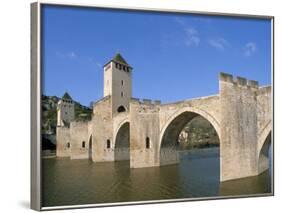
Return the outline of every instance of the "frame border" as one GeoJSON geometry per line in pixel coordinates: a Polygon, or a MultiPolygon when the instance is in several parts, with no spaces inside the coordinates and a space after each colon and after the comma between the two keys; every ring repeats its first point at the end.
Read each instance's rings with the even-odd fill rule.
{"type": "Polygon", "coordinates": [[[274,131],[275,127],[274,110],[274,100],[275,90],[274,86],[275,82],[274,74],[275,66],[275,50],[274,46],[275,42],[275,33],[274,29],[275,23],[275,17],[268,15],[239,14],[233,13],[195,11],[171,9],[152,8],[144,7],[135,7],[112,5],[112,6],[96,4],[74,3],[62,3],[47,1],[38,1],[38,2],[31,3],[31,58],[30,66],[31,68],[31,132],[31,153],[30,157],[31,161],[31,192],[30,196],[31,202],[31,209],[39,211],[54,210],[101,207],[122,206],[167,203],[171,203],[191,201],[197,201],[231,199],[257,197],[266,197],[275,195],[275,182],[274,184],[275,176],[275,151],[274,146],[275,136],[274,131]],[[41,47],[42,31],[41,27],[42,21],[41,13],[43,6],[72,7],[104,9],[105,10],[116,10],[135,11],[146,12],[169,13],[218,16],[222,17],[235,18],[269,19],[271,22],[271,67],[272,107],[272,153],[271,157],[272,163],[272,171],[271,184],[272,192],[268,193],[241,195],[218,196],[194,198],[167,199],[163,200],[137,201],[123,202],[90,204],[70,205],[46,207],[42,206],[42,173],[41,130],[41,106],[42,80],[41,76],[42,72],[42,60],[41,47]]]}

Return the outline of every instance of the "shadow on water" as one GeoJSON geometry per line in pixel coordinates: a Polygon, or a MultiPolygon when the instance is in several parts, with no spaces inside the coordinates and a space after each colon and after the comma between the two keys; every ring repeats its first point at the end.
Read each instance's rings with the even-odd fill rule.
{"type": "Polygon", "coordinates": [[[257,176],[239,179],[240,180],[227,181],[220,184],[220,194],[221,196],[234,195],[248,195],[255,194],[270,193],[271,191],[271,176],[269,170],[268,170],[257,176]]]}
{"type": "Polygon", "coordinates": [[[180,164],[168,166],[134,169],[130,169],[128,161],[101,163],[94,163],[89,160],[76,160],[49,158],[50,159],[43,159],[43,206],[51,206],[104,203],[108,202],[112,203],[116,202],[153,200],[170,199],[227,195],[262,193],[266,192],[271,184],[268,177],[270,173],[264,173],[260,176],[228,182],[220,184],[219,177],[219,152],[218,148],[212,148],[203,150],[196,150],[185,152],[181,152],[180,157],[181,159],[180,164]]]}
{"type": "Polygon", "coordinates": [[[268,149],[269,161],[269,169],[257,176],[249,177],[236,180],[227,181],[220,184],[220,195],[222,196],[237,195],[248,195],[255,194],[272,193],[272,181],[271,183],[272,177],[272,170],[271,151],[271,147],[270,145],[268,149]]]}

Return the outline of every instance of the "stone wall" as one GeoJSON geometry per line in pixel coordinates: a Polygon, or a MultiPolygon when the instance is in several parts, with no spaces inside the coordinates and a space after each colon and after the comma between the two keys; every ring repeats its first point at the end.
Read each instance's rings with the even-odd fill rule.
{"type": "Polygon", "coordinates": [[[70,127],[71,148],[71,156],[70,154],[71,159],[85,159],[89,158],[89,145],[88,126],[88,122],[86,121],[77,121],[75,122],[71,122],[70,127]]]}
{"type": "Polygon", "coordinates": [[[271,138],[272,126],[272,103],[271,105],[272,99],[271,86],[265,86],[267,87],[263,87],[259,88],[258,93],[257,99],[258,121],[258,140],[257,155],[258,169],[257,173],[259,174],[263,172],[269,168],[269,159],[268,150],[270,146],[272,137],[271,138]]]}
{"type": "Polygon", "coordinates": [[[139,99],[132,99],[130,103],[130,167],[133,168],[146,167],[159,166],[159,162],[158,145],[160,129],[159,128],[159,102],[152,102],[149,100],[140,101],[139,99]]]}
{"type": "Polygon", "coordinates": [[[93,110],[93,116],[91,121],[92,129],[91,133],[88,134],[93,136],[93,148],[92,161],[97,162],[114,161],[113,135],[113,122],[111,112],[111,96],[107,96],[95,104],[93,110]],[[109,141],[110,145],[109,149],[107,146],[107,141],[109,141]]]}
{"type": "Polygon", "coordinates": [[[56,130],[56,156],[59,157],[70,157],[71,153],[71,144],[70,133],[70,129],[67,127],[57,127],[56,130]]]}
{"type": "Polygon", "coordinates": [[[258,128],[257,123],[257,100],[258,82],[245,79],[238,76],[235,80],[232,75],[221,73],[219,82],[220,88],[221,130],[221,139],[220,137],[221,144],[220,148],[221,162],[221,181],[223,181],[245,177],[256,175],[257,167],[256,156],[258,128]]]}
{"type": "MultiPolygon", "coordinates": [[[[257,106],[258,126],[258,133],[261,138],[263,133],[267,134],[270,132],[264,132],[267,130],[268,126],[270,127],[269,129],[271,130],[272,112],[272,107],[271,100],[272,102],[271,90],[271,86],[268,86],[259,88],[257,94],[257,106]]],[[[260,141],[263,142],[265,141],[260,141]]]]}

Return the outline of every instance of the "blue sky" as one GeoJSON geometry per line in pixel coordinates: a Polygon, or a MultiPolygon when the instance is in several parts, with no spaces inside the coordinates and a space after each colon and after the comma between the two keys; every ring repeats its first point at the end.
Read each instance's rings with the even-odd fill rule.
{"type": "Polygon", "coordinates": [[[122,55],[133,68],[133,97],[142,98],[158,99],[165,103],[214,94],[218,94],[218,75],[221,71],[229,73],[235,76],[240,76],[259,81],[260,85],[266,85],[271,84],[271,20],[243,18],[237,18],[167,13],[154,13],[148,12],[67,7],[45,6],[43,10],[43,93],[47,95],[55,95],[61,97],[67,90],[76,101],[88,106],[91,101],[96,101],[103,97],[103,65],[107,62],[119,51],[122,55]]]}

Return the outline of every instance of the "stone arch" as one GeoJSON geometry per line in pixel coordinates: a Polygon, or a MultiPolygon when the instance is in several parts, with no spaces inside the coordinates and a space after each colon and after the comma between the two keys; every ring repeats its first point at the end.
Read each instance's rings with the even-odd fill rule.
{"type": "Polygon", "coordinates": [[[263,172],[268,169],[269,169],[269,148],[271,144],[272,137],[272,133],[271,122],[268,122],[262,130],[260,134],[259,135],[257,153],[257,164],[258,174],[262,173],[263,172]]]}
{"type": "MultiPolygon", "coordinates": [[[[197,115],[201,116],[204,118],[213,126],[217,133],[220,140],[220,127],[219,123],[216,118],[215,118],[207,112],[203,110],[197,108],[191,107],[186,107],[184,108],[179,110],[169,117],[169,118],[165,123],[163,127],[162,127],[160,131],[159,144],[159,149],[161,148],[161,144],[164,134],[168,127],[176,118],[184,113],[194,113],[196,116],[193,117],[193,118],[197,116],[197,115]]],[[[192,119],[191,117],[190,121],[192,119]]]]}
{"type": "Polygon", "coordinates": [[[129,123],[129,119],[126,115],[126,117],[119,117],[121,118],[117,120],[116,123],[117,125],[115,129],[117,130],[114,132],[116,132],[115,136],[116,136],[121,127],[126,123],[129,123]]]}
{"type": "Polygon", "coordinates": [[[178,163],[179,161],[178,151],[176,149],[177,139],[180,133],[186,124],[194,118],[198,116],[201,116],[209,122],[213,127],[217,133],[220,140],[220,126],[217,120],[211,115],[207,112],[203,110],[197,108],[191,107],[186,107],[179,110],[169,117],[169,118],[160,131],[159,144],[158,148],[158,152],[160,155],[160,165],[165,165],[169,164],[178,163]]]}
{"type": "Polygon", "coordinates": [[[268,121],[261,130],[258,135],[258,141],[257,154],[259,155],[261,149],[265,142],[267,137],[271,131],[272,130],[272,126],[271,121],[268,121]]]}
{"type": "Polygon", "coordinates": [[[115,161],[129,160],[130,158],[130,123],[126,120],[124,120],[124,121],[120,123],[119,127],[117,128],[114,145],[114,157],[115,161]]]}

